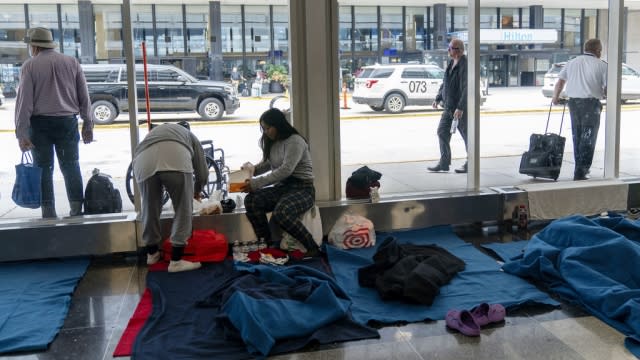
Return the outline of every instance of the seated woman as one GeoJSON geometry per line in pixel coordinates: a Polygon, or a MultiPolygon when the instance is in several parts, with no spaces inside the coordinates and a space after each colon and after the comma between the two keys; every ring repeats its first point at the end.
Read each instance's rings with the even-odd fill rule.
{"type": "Polygon", "coordinates": [[[258,239],[264,239],[269,246],[275,245],[272,240],[267,217],[267,212],[272,212],[272,220],[285,231],[302,243],[308,251],[306,255],[313,256],[318,254],[319,249],[312,236],[300,220],[302,214],[314,206],[315,200],[315,190],[313,182],[312,162],[308,142],[288,122],[283,112],[276,108],[265,111],[260,118],[260,125],[263,133],[259,143],[263,153],[261,161],[255,166],[247,162],[242,168],[247,168],[253,173],[253,177],[245,181],[243,191],[248,193],[244,201],[247,216],[258,239]]]}

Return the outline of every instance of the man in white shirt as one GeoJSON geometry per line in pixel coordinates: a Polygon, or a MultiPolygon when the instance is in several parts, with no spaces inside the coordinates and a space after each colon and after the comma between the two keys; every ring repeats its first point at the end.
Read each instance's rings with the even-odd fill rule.
{"type": "Polygon", "coordinates": [[[553,104],[558,104],[560,94],[566,84],[566,93],[569,98],[569,105],[572,127],[575,164],[574,180],[587,180],[590,167],[592,163],[597,136],[600,124],[600,118],[602,107],[600,100],[604,98],[606,93],[607,65],[604,61],[600,60],[602,45],[599,39],[589,39],[584,46],[584,54],[569,61],[561,71],[554,89],[553,104]]]}

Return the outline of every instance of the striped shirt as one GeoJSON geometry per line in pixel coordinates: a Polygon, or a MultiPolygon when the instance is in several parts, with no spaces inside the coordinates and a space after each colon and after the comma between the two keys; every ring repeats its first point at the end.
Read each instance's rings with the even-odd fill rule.
{"type": "Polygon", "coordinates": [[[67,116],[79,114],[84,122],[84,128],[88,125],[94,127],[90,111],[90,99],[84,74],[79,63],[75,58],[61,54],[53,49],[42,49],[37,55],[27,60],[22,66],[19,86],[15,106],[15,117],[16,137],[20,139],[29,137],[30,120],[32,116],[40,115],[45,116],[67,116]]]}

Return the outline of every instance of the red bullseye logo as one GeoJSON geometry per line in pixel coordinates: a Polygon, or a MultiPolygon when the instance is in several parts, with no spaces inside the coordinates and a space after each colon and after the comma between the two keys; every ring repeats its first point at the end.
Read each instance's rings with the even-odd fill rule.
{"type": "Polygon", "coordinates": [[[369,234],[369,229],[365,228],[354,230],[347,230],[343,235],[343,245],[345,249],[360,248],[372,246],[371,241],[369,234]]]}

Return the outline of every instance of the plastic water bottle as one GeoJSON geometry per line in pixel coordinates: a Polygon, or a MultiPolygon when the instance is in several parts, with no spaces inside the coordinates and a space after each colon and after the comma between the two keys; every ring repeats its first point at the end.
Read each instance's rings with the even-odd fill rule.
{"type": "Polygon", "coordinates": [[[237,239],[233,242],[232,249],[233,258],[236,259],[238,258],[241,252],[240,241],[237,239]]]}
{"type": "Polygon", "coordinates": [[[370,187],[370,199],[371,203],[376,203],[380,201],[379,187],[370,187]]]}
{"type": "Polygon", "coordinates": [[[250,241],[248,245],[248,251],[251,252],[256,251],[258,250],[258,246],[257,241],[250,241]]]}
{"type": "Polygon", "coordinates": [[[528,224],[528,214],[527,209],[525,205],[520,205],[518,208],[518,228],[522,230],[527,228],[528,224]]]}
{"type": "Polygon", "coordinates": [[[451,134],[455,134],[456,133],[459,122],[459,119],[455,117],[454,117],[452,121],[450,132],[451,134]]]}

